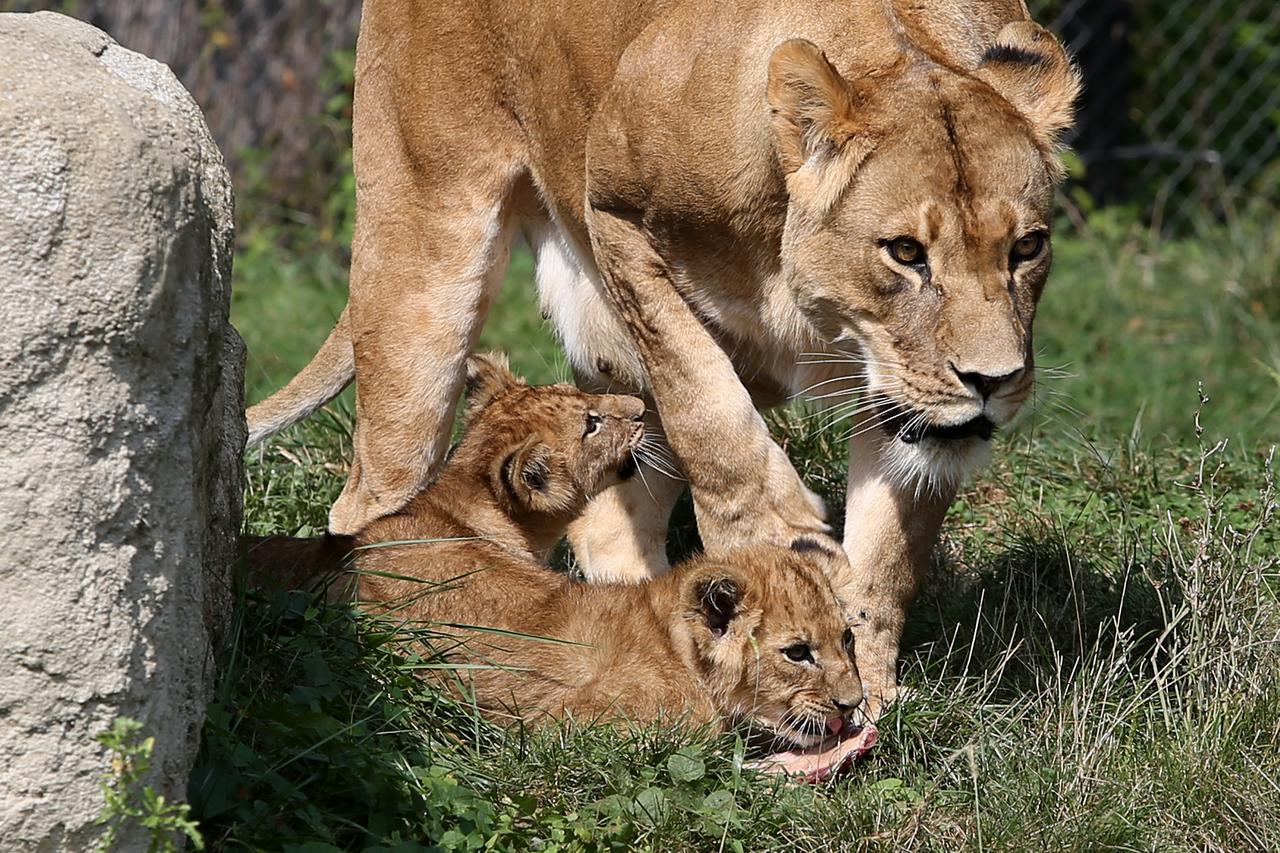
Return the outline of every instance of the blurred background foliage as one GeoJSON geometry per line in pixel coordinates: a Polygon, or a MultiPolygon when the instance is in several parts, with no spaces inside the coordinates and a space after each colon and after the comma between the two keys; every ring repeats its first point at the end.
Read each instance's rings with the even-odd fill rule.
{"type": "Polygon", "coordinates": [[[1218,218],[1240,214],[1259,204],[1276,205],[1280,192],[1280,3],[1266,0],[1028,0],[1034,16],[1064,37],[1079,61],[1086,82],[1074,143],[1081,159],[1073,179],[1093,202],[1130,204],[1165,230],[1182,231],[1206,213],[1218,218]]]}

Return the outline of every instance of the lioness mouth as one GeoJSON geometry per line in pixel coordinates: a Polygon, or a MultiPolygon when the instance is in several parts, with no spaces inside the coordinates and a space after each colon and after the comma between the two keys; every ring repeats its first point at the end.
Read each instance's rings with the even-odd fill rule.
{"type": "Polygon", "coordinates": [[[976,436],[985,441],[991,440],[996,428],[995,424],[984,415],[979,415],[969,421],[953,425],[937,425],[929,422],[912,409],[887,417],[881,425],[886,432],[907,444],[915,444],[925,439],[935,439],[943,441],[959,440],[976,436]]]}

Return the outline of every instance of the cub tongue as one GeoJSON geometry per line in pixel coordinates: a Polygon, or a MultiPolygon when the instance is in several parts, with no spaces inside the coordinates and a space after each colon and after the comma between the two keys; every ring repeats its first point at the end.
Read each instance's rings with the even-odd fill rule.
{"type": "Polygon", "coordinates": [[[845,719],[840,716],[834,716],[827,720],[827,727],[833,735],[839,735],[845,724],[845,719]]]}
{"type": "Polygon", "coordinates": [[[874,725],[856,726],[846,725],[839,717],[828,721],[828,727],[838,735],[835,739],[829,738],[817,746],[806,749],[781,752],[770,755],[763,759],[747,764],[748,768],[767,773],[786,775],[798,782],[818,783],[845,769],[872,748],[876,742],[878,733],[874,725]]]}

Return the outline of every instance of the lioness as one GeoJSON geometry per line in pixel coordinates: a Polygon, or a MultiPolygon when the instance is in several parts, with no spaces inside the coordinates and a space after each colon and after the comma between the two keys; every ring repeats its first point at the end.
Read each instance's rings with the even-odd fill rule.
{"type": "Polygon", "coordinates": [[[643,402],[630,397],[588,395],[569,387],[532,388],[512,376],[500,360],[476,357],[469,364],[466,433],[439,478],[397,512],[373,522],[355,536],[307,540],[273,538],[249,542],[249,560],[257,572],[298,583],[354,551],[356,598],[409,621],[484,626],[556,641],[497,637],[490,631],[458,628],[467,656],[501,667],[472,670],[470,692],[487,713],[534,722],[567,716],[588,720],[617,716],[640,722],[664,717],[725,727],[745,718],[776,739],[806,750],[768,768],[822,777],[874,742],[874,729],[857,729],[848,716],[862,700],[851,635],[823,569],[836,555],[812,540],[799,540],[789,548],[761,545],[739,548],[719,559],[696,557],[648,584],[580,584],[542,564],[570,518],[619,473],[633,475],[632,455],[641,440],[643,402]]]}
{"type": "MultiPolygon", "coordinates": [[[[430,476],[445,447],[465,362],[497,289],[513,237],[523,232],[536,254],[539,296],[583,386],[648,393],[692,489],[701,536],[712,555],[755,540],[783,543],[827,530],[821,505],[803,485],[756,411],[800,394],[861,396],[848,407],[850,454],[844,546],[851,562],[832,576],[859,638],[860,663],[875,699],[893,696],[899,634],[948,504],[962,479],[982,462],[993,430],[1014,416],[1033,383],[1032,323],[1050,266],[1050,230],[1058,135],[1070,124],[1079,80],[1061,44],[1028,17],[1023,0],[588,0],[569,4],[519,0],[366,0],[357,57],[354,136],[357,207],[349,306],[315,359],[283,391],[248,412],[254,440],[306,415],[358,376],[355,458],[347,486],[330,513],[331,531],[350,533],[401,507],[430,476]]],[[[600,497],[570,532],[575,551],[593,577],[636,578],[665,571],[664,529],[680,483],[651,477],[649,491],[634,479],[600,497]]]]}

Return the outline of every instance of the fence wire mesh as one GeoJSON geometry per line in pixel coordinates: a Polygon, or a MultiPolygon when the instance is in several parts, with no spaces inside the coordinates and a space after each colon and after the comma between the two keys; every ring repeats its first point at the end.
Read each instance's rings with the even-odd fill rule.
{"type": "Polygon", "coordinates": [[[1248,204],[1280,202],[1280,3],[1275,0],[1031,0],[1035,17],[1065,38],[1081,66],[1086,84],[1073,143],[1084,166],[1076,178],[1097,201],[1136,203],[1158,223],[1177,227],[1204,216],[1230,216],[1248,204]]]}
{"type": "MultiPolygon", "coordinates": [[[[1065,39],[1081,64],[1086,84],[1074,140],[1076,198],[1089,203],[1133,204],[1162,227],[1177,228],[1197,218],[1230,216],[1245,204],[1280,204],[1280,0],[1028,0],[1034,16],[1065,39]]],[[[239,173],[257,168],[276,189],[320,185],[333,167],[333,145],[324,139],[326,109],[350,64],[340,61],[355,45],[361,0],[0,0],[0,10],[52,9],[74,15],[105,29],[123,44],[168,63],[205,108],[212,130],[239,173]]]]}

